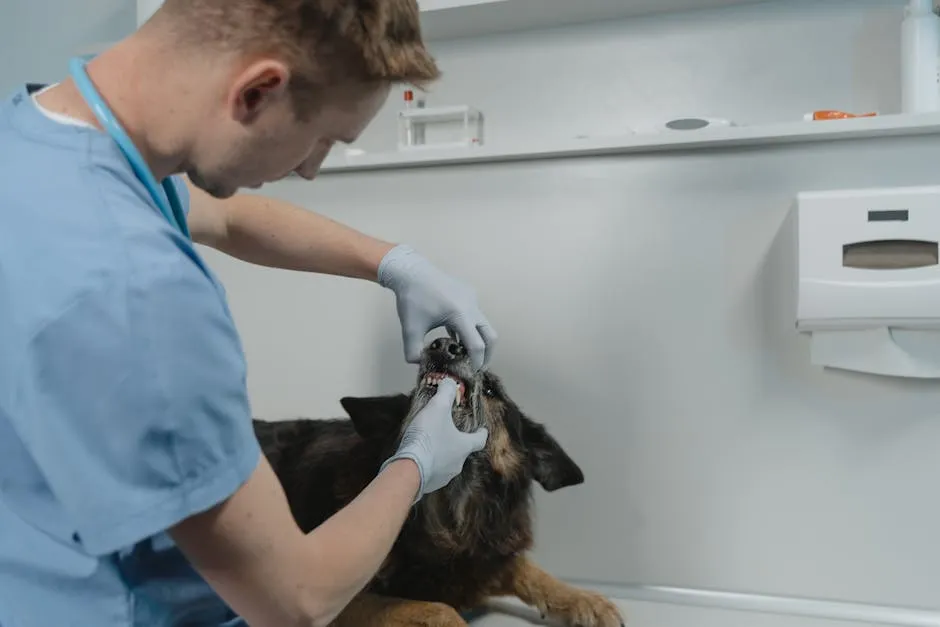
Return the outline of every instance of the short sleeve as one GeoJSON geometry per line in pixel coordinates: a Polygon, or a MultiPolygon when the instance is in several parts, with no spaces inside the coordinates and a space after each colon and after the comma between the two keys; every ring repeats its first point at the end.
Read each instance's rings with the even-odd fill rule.
{"type": "Polygon", "coordinates": [[[65,311],[42,327],[31,339],[23,381],[24,413],[17,430],[87,552],[97,555],[108,554],[165,530],[193,514],[207,510],[230,496],[255,470],[261,453],[252,425],[246,386],[246,369],[241,344],[222,294],[196,263],[183,254],[163,254],[139,262],[76,299],[65,311]]]}

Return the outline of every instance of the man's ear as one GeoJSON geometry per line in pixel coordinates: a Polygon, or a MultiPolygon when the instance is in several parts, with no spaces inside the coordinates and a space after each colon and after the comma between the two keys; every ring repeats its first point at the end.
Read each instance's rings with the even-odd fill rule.
{"type": "Polygon", "coordinates": [[[243,69],[237,77],[231,93],[231,101],[234,118],[245,125],[255,121],[265,106],[284,96],[287,92],[290,74],[289,69],[284,63],[272,60],[263,60],[254,63],[243,69]]]}
{"type": "Polygon", "coordinates": [[[583,473],[579,467],[567,454],[553,437],[549,435],[543,426],[523,416],[521,421],[522,425],[522,439],[528,453],[528,462],[535,478],[545,490],[550,492],[566,487],[583,483],[584,479],[583,473]]]}
{"type": "Polygon", "coordinates": [[[370,397],[344,397],[340,399],[340,404],[350,417],[356,431],[364,440],[380,440],[396,435],[409,410],[411,400],[409,396],[404,394],[370,397]]]}

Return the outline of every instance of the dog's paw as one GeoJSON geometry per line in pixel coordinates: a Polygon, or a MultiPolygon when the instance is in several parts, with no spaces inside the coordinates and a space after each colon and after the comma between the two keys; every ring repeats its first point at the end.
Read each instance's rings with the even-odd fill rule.
{"type": "Polygon", "coordinates": [[[624,618],[616,605],[602,595],[585,591],[580,591],[573,595],[557,608],[552,617],[560,620],[568,627],[623,627],[625,623],[624,618]]]}

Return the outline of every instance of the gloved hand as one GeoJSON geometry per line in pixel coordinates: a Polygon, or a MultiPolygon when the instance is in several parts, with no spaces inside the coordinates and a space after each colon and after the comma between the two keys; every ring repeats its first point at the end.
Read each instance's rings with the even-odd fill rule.
{"type": "Polygon", "coordinates": [[[379,266],[378,283],[396,294],[398,312],[401,323],[405,357],[409,363],[417,363],[420,359],[426,334],[436,328],[444,325],[452,337],[460,340],[467,350],[474,369],[478,370],[489,363],[497,337],[495,330],[479,309],[476,297],[471,288],[444,273],[408,246],[398,245],[386,254],[379,266]]]}
{"type": "Polygon", "coordinates": [[[460,473],[469,454],[484,449],[488,436],[488,430],[484,427],[473,433],[466,433],[457,429],[453,422],[452,409],[457,391],[457,384],[449,378],[440,382],[435,394],[414,417],[406,429],[397,452],[382,464],[380,472],[389,464],[400,459],[412,459],[419,468],[421,482],[415,503],[424,496],[445,486],[460,473]]]}

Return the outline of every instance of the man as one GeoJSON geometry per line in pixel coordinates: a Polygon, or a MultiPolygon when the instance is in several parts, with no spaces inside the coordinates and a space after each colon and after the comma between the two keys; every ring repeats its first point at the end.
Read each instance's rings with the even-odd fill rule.
{"type": "Polygon", "coordinates": [[[467,345],[478,368],[488,361],[496,336],[468,287],[449,277],[406,246],[393,246],[281,201],[235,194],[239,188],[276,180],[293,171],[312,179],[333,142],[355,141],[399,81],[419,84],[436,79],[438,70],[421,42],[416,0],[168,0],[143,28],[87,65],[88,76],[133,141],[157,181],[174,176],[193,241],[170,223],[70,78],[49,87],[25,86],[0,106],[0,440],[0,625],[10,627],[244,624],[261,626],[326,625],[379,569],[413,503],[456,477],[469,453],[483,449],[487,432],[460,433],[450,419],[455,385],[444,385],[407,431],[400,449],[354,502],[309,535],[301,534],[252,432],[242,351],[222,290],[194,247],[199,242],[256,264],[373,280],[396,293],[406,360],[417,361],[426,332],[444,325],[467,345]]]}

